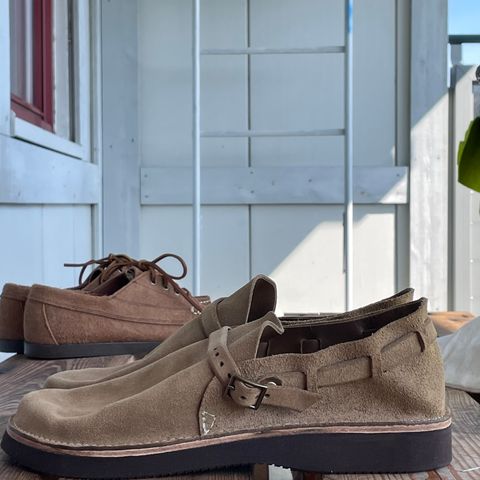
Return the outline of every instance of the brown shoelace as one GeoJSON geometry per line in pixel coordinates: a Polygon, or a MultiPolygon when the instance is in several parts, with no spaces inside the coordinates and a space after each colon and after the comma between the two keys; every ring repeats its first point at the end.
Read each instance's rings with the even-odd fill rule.
{"type": "Polygon", "coordinates": [[[109,278],[113,272],[125,266],[130,265],[130,262],[134,262],[135,260],[124,254],[109,254],[108,256],[100,259],[92,259],[86,262],[80,263],[64,263],[64,267],[82,267],[79,274],[78,285],[75,289],[83,289],[98,276],[99,283],[102,283],[109,278]],[[96,265],[96,266],[85,279],[83,277],[88,267],[96,265]]]}
{"type": "Polygon", "coordinates": [[[183,296],[199,313],[203,310],[203,305],[186,289],[181,287],[175,280],[182,280],[187,274],[187,266],[184,260],[180,256],[170,253],[165,253],[150,261],[145,259],[137,260],[123,254],[111,254],[106,257],[99,259],[93,259],[83,263],[65,263],[64,266],[69,267],[81,267],[79,278],[79,286],[75,288],[83,288],[95,278],[97,278],[100,284],[106,281],[117,271],[126,269],[136,268],[144,272],[150,271],[150,279],[153,284],[157,284],[157,278],[160,277],[163,288],[168,289],[170,284],[175,294],[183,296]],[[173,275],[168,273],[157,264],[167,258],[174,258],[180,263],[182,270],[179,275],[173,275]],[[87,267],[97,265],[85,279],[83,279],[87,267]]]}

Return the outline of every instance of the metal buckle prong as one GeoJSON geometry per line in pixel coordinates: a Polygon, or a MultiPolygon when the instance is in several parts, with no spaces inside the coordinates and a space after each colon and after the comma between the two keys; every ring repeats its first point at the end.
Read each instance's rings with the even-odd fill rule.
{"type": "Polygon", "coordinates": [[[251,388],[255,388],[261,390],[256,400],[255,404],[254,404],[247,407],[254,410],[258,410],[268,389],[268,386],[247,380],[241,377],[236,375],[232,375],[226,388],[223,395],[231,397],[230,392],[235,390],[235,382],[239,381],[251,388]]]}

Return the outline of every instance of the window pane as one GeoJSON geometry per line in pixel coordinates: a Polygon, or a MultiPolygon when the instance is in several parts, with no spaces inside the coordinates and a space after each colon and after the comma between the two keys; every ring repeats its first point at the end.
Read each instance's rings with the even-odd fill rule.
{"type": "Polygon", "coordinates": [[[75,141],[75,125],[74,108],[75,104],[74,73],[74,31],[73,4],[72,0],[55,0],[53,4],[54,16],[54,47],[53,51],[54,57],[55,99],[54,103],[55,115],[55,132],[62,137],[75,141]]]}
{"type": "Polygon", "coordinates": [[[10,0],[10,43],[11,65],[11,90],[13,94],[22,99],[28,103],[33,103],[33,0],[10,0]]]}

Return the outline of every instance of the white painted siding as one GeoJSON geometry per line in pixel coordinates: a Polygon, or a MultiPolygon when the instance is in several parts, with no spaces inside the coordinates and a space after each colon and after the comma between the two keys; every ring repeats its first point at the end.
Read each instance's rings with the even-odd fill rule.
{"type": "Polygon", "coordinates": [[[0,208],[0,224],[2,228],[2,234],[0,238],[0,250],[2,254],[2,267],[0,271],[0,283],[13,282],[28,285],[34,283],[41,283],[61,287],[67,287],[77,284],[77,275],[74,269],[62,266],[66,262],[80,262],[92,257],[91,207],[81,205],[77,206],[59,205],[8,205],[2,204],[0,208]]]}
{"type": "Polygon", "coordinates": [[[455,65],[452,72],[451,111],[452,140],[451,151],[452,185],[452,253],[452,271],[453,309],[470,311],[477,315],[480,314],[480,193],[473,191],[458,183],[457,156],[459,142],[463,140],[467,129],[471,121],[478,112],[474,112],[474,97],[472,89],[472,83],[475,79],[476,66],[455,65]]]}
{"type": "MultiPolygon", "coordinates": [[[[202,227],[202,291],[215,297],[227,294],[256,273],[271,274],[278,283],[280,295],[279,311],[343,310],[344,304],[342,205],[280,205],[222,206],[203,206],[202,227]]],[[[202,57],[202,130],[287,130],[344,128],[343,54],[301,54],[293,55],[224,56],[202,57]]],[[[141,167],[191,166],[191,3],[187,0],[142,0],[138,5],[138,82],[141,167]]],[[[396,0],[366,0],[356,3],[354,63],[354,125],[355,165],[390,166],[396,165],[396,8],[396,0]]],[[[344,31],[343,2],[336,0],[238,0],[234,1],[202,0],[202,48],[230,48],[261,47],[294,48],[343,45],[344,31]]],[[[343,166],[343,137],[306,137],[268,138],[207,138],[202,140],[202,165],[209,166],[343,166]]],[[[397,257],[396,207],[392,205],[355,205],[355,304],[359,305],[393,293],[397,287],[397,263],[409,260],[397,257]]],[[[164,250],[173,250],[191,261],[192,235],[190,206],[142,206],[140,246],[142,256],[151,257],[164,250]]],[[[177,188],[190,190],[190,185],[179,184],[177,188]]]]}

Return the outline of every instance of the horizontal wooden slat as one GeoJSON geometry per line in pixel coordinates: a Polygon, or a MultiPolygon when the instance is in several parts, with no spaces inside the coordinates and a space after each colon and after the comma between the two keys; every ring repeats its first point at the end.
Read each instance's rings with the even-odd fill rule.
{"type": "MultiPolygon", "coordinates": [[[[202,171],[202,203],[212,205],[259,204],[343,204],[343,179],[344,171],[342,167],[204,167],[202,171]]],[[[407,204],[408,167],[355,167],[354,172],[354,202],[361,204],[407,204]]],[[[141,200],[143,205],[187,205],[192,203],[192,172],[190,168],[180,167],[160,167],[156,168],[142,168],[141,173],[141,200]]]]}
{"type": "Polygon", "coordinates": [[[0,203],[13,204],[97,204],[100,198],[101,176],[99,166],[86,162],[7,136],[0,135],[0,203]]]}
{"type": "Polygon", "coordinates": [[[246,137],[244,138],[253,137],[292,137],[333,136],[341,136],[345,134],[345,129],[322,129],[320,130],[298,130],[258,131],[253,130],[235,131],[207,131],[201,132],[201,137],[246,137]]]}
{"type": "Polygon", "coordinates": [[[201,52],[202,55],[259,55],[266,54],[264,55],[285,54],[321,54],[344,53],[346,47],[342,46],[322,46],[324,47],[296,48],[245,48],[213,49],[203,49],[201,52]]]}

